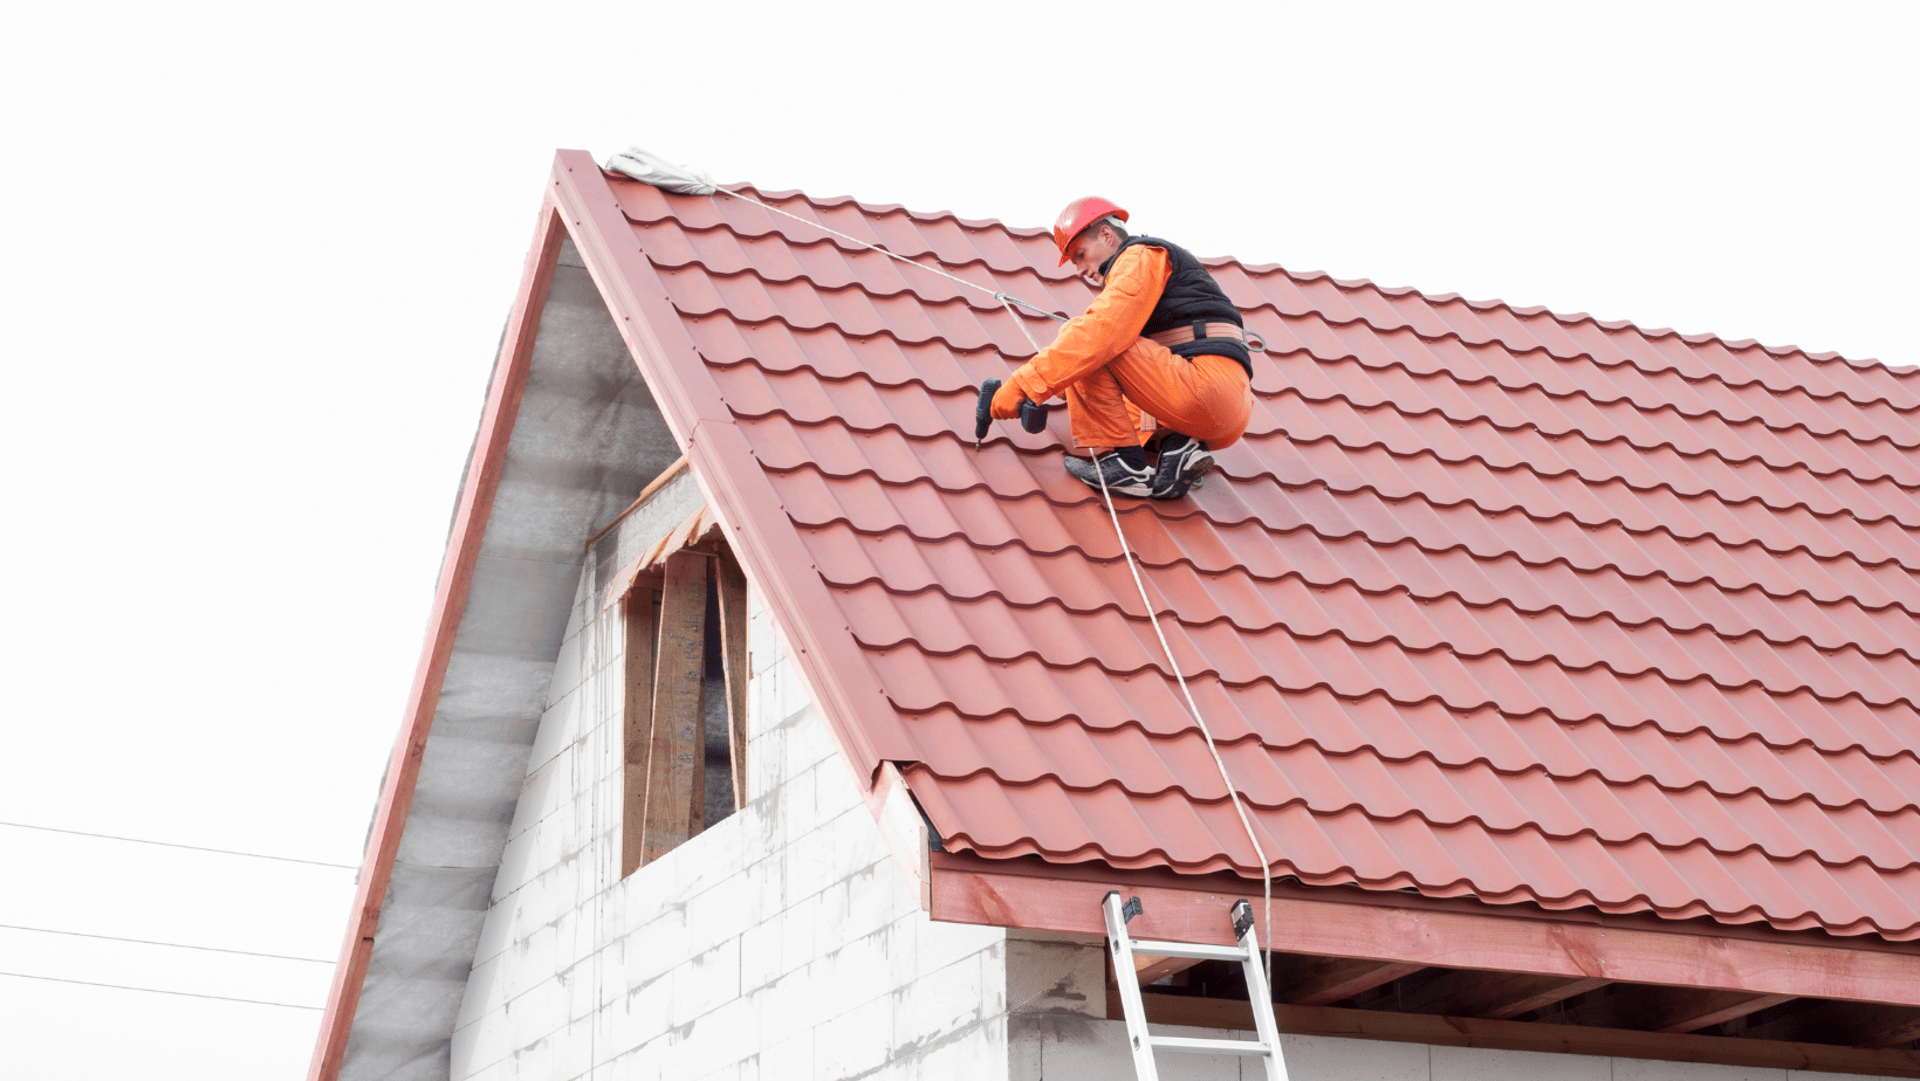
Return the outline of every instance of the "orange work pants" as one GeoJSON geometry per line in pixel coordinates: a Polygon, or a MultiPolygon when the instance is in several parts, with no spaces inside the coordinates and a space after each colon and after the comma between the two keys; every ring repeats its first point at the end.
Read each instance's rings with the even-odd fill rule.
{"type": "Polygon", "coordinates": [[[1212,354],[1183,358],[1144,336],[1103,365],[1091,365],[1079,371],[1052,373],[1064,388],[1075,444],[1083,448],[1108,448],[1142,444],[1152,428],[1143,426],[1143,411],[1162,425],[1204,442],[1214,451],[1238,441],[1247,427],[1251,406],[1250,380],[1244,368],[1231,358],[1212,354]]]}

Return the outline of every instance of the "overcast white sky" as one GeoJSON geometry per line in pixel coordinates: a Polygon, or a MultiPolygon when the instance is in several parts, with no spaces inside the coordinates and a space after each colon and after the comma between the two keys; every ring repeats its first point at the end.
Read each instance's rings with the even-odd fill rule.
{"type": "MultiPolygon", "coordinates": [[[[718,177],[1043,227],[1066,200],[1095,191],[1132,208],[1137,225],[1201,251],[1408,286],[1909,364],[1919,363],[1920,4],[972,3],[480,3],[181,3],[36,4],[11,12],[0,45],[4,504],[4,766],[0,820],[355,865],[419,650],[456,487],[555,147],[609,154],[635,142],[718,177]]],[[[345,931],[352,872],[0,828],[0,971],[318,1006],[329,966],[52,935],[35,927],[331,960],[345,931]]],[[[0,975],[0,1073],[25,1078],[260,1079],[304,1074],[318,1011],[76,986],[0,975]]]]}

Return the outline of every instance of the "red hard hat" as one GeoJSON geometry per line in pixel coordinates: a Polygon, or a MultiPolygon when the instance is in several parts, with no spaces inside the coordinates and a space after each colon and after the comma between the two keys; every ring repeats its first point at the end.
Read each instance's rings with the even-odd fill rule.
{"type": "Polygon", "coordinates": [[[1068,248],[1074,238],[1091,224],[1110,215],[1124,221],[1130,220],[1128,212],[1110,201],[1098,196],[1087,196],[1069,203],[1058,216],[1052,229],[1054,241],[1061,252],[1059,266],[1068,263],[1068,248]]]}

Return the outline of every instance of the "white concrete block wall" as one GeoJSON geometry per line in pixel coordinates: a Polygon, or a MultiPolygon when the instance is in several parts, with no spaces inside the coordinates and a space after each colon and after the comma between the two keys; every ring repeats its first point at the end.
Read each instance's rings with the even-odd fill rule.
{"type": "Polygon", "coordinates": [[[1005,932],[995,929],[932,924],[895,866],[853,779],[758,603],[750,618],[749,801],[747,808],[625,880],[619,880],[621,644],[617,615],[598,611],[603,589],[591,560],[578,594],[453,1042],[453,1078],[608,1079],[911,1078],[1004,1076],[1007,1068],[1005,932]]]}

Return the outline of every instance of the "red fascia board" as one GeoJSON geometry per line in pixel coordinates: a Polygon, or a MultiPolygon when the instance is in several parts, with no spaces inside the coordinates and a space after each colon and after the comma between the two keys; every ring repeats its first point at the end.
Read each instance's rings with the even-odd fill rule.
{"type": "Polygon", "coordinates": [[[556,155],[553,192],[587,267],[610,310],[745,571],[794,649],[793,663],[862,783],[870,787],[881,762],[916,757],[898,716],[848,628],[766,473],[737,427],[719,389],[629,223],[604,172],[584,151],[562,150],[556,155]]]}
{"type": "Polygon", "coordinates": [[[328,994],[308,1081],[333,1081],[338,1075],[364,981],[383,904],[414,792],[432,721],[463,612],[527,378],[534,342],[565,229],[552,201],[543,201],[535,234],[496,363],[471,460],[465,478],[428,623],[428,631],[363,858],[348,931],[328,994]]]}
{"type": "MultiPolygon", "coordinates": [[[[1920,950],[1837,946],[1798,938],[1702,934],[1646,929],[1624,921],[1532,918],[1473,912],[1456,905],[1428,907],[1320,896],[1311,887],[1275,887],[1269,948],[1287,952],[1427,965],[1920,1006],[1920,950]]],[[[1227,906],[1243,897],[1251,899],[1265,935],[1259,884],[1218,876],[1201,878],[999,862],[952,854],[931,856],[931,916],[937,920],[1074,934],[1105,935],[1101,901],[1110,889],[1142,898],[1145,912],[1134,921],[1135,934],[1163,940],[1233,944],[1227,906]]]]}

